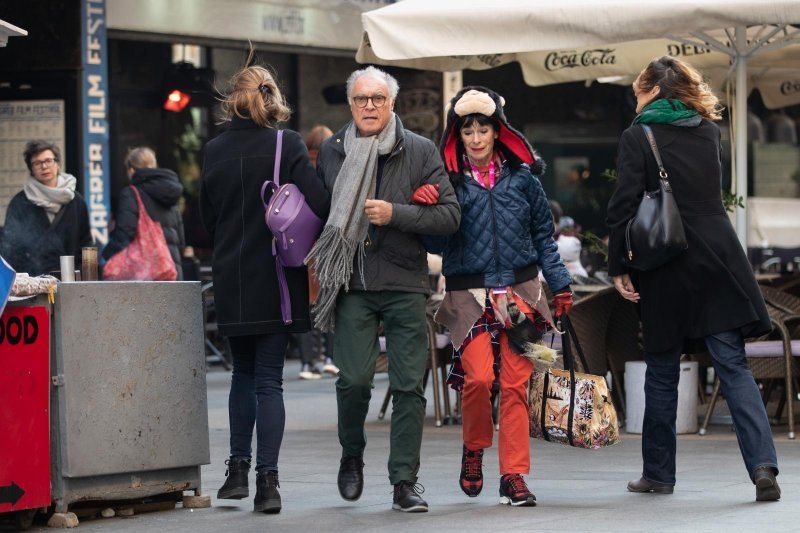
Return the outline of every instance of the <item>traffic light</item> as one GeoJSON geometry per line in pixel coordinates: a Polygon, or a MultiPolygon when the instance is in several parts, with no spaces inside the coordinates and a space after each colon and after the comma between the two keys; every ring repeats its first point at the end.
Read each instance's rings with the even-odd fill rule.
{"type": "Polygon", "coordinates": [[[175,89],[169,92],[163,105],[163,108],[168,111],[179,112],[183,110],[187,106],[191,99],[190,95],[178,89],[175,89]]]}
{"type": "Polygon", "coordinates": [[[214,70],[207,68],[197,68],[187,62],[180,62],[172,65],[165,76],[164,91],[165,99],[162,106],[166,111],[181,112],[190,102],[195,106],[202,106],[214,104],[214,70]]]}

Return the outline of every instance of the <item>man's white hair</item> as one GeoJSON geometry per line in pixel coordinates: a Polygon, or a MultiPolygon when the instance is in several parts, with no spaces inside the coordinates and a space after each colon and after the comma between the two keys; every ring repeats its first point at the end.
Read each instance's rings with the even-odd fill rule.
{"type": "Polygon", "coordinates": [[[373,66],[369,66],[355,71],[348,77],[346,84],[346,88],[348,103],[352,105],[352,89],[357,80],[365,76],[370,76],[386,84],[389,89],[391,99],[396,99],[399,89],[399,85],[396,79],[388,73],[373,66]]]}

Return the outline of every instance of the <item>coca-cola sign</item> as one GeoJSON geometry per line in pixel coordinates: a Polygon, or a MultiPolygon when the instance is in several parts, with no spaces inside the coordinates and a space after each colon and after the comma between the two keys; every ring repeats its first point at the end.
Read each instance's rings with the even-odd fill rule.
{"type": "Polygon", "coordinates": [[[781,94],[786,95],[794,94],[796,93],[800,93],[800,80],[787,80],[782,82],[780,86],[780,90],[781,94]]]}
{"type": "Polygon", "coordinates": [[[545,59],[545,68],[549,71],[554,71],[566,68],[583,68],[604,65],[612,65],[616,63],[615,49],[607,48],[600,49],[555,51],[548,54],[545,59]]]}

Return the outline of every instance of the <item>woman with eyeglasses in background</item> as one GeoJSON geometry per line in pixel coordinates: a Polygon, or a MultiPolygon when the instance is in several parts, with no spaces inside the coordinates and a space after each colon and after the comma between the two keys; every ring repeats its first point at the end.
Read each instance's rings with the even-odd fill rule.
{"type": "Polygon", "coordinates": [[[61,171],[61,150],[53,143],[43,140],[32,140],[27,143],[23,155],[30,173],[22,190],[14,196],[8,206],[0,246],[0,255],[19,273],[25,272],[32,276],[47,274],[60,268],[59,256],[73,255],[77,265],[80,261],[82,247],[92,245],[88,213],[84,199],[76,190],[76,177],[61,171]]]}

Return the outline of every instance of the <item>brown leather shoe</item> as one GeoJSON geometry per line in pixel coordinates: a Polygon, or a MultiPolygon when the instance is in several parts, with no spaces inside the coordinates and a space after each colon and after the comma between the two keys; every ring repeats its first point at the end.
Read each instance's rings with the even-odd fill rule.
{"type": "Polygon", "coordinates": [[[630,481],[627,486],[627,490],[631,492],[642,493],[672,494],[674,490],[674,485],[667,484],[651,481],[642,477],[638,479],[630,481]]]}
{"type": "Polygon", "coordinates": [[[771,467],[759,467],[754,471],[753,481],[756,487],[756,501],[776,501],[780,499],[781,493],[780,488],[777,482],[776,477],[771,467]]]}

